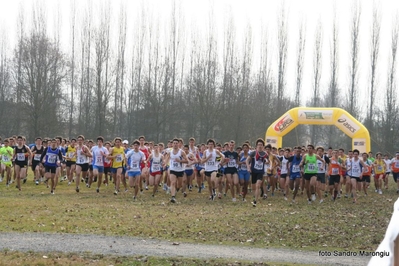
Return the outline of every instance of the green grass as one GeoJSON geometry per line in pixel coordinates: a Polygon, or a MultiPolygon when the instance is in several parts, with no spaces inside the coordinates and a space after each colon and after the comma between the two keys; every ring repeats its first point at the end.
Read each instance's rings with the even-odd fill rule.
{"type": "Polygon", "coordinates": [[[213,202],[209,201],[207,193],[190,192],[187,198],[183,198],[180,192],[177,196],[178,204],[169,203],[169,197],[161,190],[153,199],[149,190],[138,196],[137,202],[133,201],[131,191],[114,196],[112,186],[102,187],[100,194],[96,194],[94,186],[90,189],[81,186],[81,193],[74,192],[74,185],[69,186],[64,182],[58,185],[55,195],[50,195],[49,190],[43,185],[35,186],[31,179],[22,186],[22,191],[18,192],[14,184],[7,189],[4,182],[0,184],[0,212],[3,218],[0,227],[0,232],[40,232],[115,235],[162,239],[173,241],[261,247],[282,247],[305,250],[374,250],[382,239],[392,212],[392,206],[397,197],[396,190],[392,187],[382,195],[377,195],[371,187],[368,197],[360,197],[357,204],[353,204],[351,199],[340,198],[334,204],[328,197],[323,204],[315,203],[308,205],[304,195],[299,195],[296,205],[283,200],[283,196],[279,193],[265,201],[261,201],[256,208],[252,208],[249,196],[247,202],[231,202],[231,196],[213,202]]]}
{"type": "Polygon", "coordinates": [[[185,266],[183,265],[229,265],[233,266],[258,265],[266,266],[271,265],[282,266],[284,265],[289,266],[293,265],[300,266],[304,264],[269,263],[250,262],[233,260],[233,261],[222,259],[212,259],[208,260],[179,258],[162,258],[138,256],[109,256],[85,254],[67,253],[55,253],[49,254],[28,252],[24,253],[18,252],[2,251],[0,254],[0,265],[35,265],[39,266],[54,265],[105,265],[103,266],[115,265],[177,265],[185,266]]]}

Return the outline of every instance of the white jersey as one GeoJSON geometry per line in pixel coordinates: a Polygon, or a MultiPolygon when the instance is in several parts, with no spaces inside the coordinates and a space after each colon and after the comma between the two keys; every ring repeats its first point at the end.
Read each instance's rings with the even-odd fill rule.
{"type": "Polygon", "coordinates": [[[150,166],[150,172],[153,173],[160,172],[161,170],[162,159],[162,155],[160,152],[157,157],[155,154],[155,152],[153,152],[150,166]]]}
{"type": "Polygon", "coordinates": [[[384,161],[386,165],[386,173],[391,172],[391,168],[392,160],[390,159],[384,159],[384,161]]]}
{"type": "Polygon", "coordinates": [[[104,166],[105,157],[109,154],[108,150],[104,147],[93,146],[91,150],[93,155],[93,165],[102,167],[103,166],[104,166]],[[102,153],[105,155],[104,157],[102,154],[102,153]]]}
{"type": "Polygon", "coordinates": [[[205,157],[208,158],[211,154],[211,158],[206,162],[205,163],[205,171],[208,172],[217,171],[218,169],[218,164],[216,160],[216,156],[217,156],[216,152],[214,149],[211,153],[209,150],[206,150],[205,153],[205,157]]]}
{"type": "Polygon", "coordinates": [[[170,171],[181,172],[185,171],[184,170],[183,165],[181,162],[177,162],[176,159],[178,160],[182,160],[182,152],[183,152],[180,148],[176,154],[175,155],[173,149],[170,153],[170,171]]]}
{"type": "Polygon", "coordinates": [[[352,177],[360,177],[362,173],[362,168],[361,161],[359,158],[356,162],[354,157],[351,159],[350,160],[350,166],[348,171],[348,175],[352,177]]]}
{"type": "Polygon", "coordinates": [[[145,160],[146,158],[145,154],[141,151],[137,151],[131,150],[126,154],[126,158],[129,162],[129,167],[130,167],[129,171],[134,172],[141,172],[140,165],[141,161],[145,160]]]}
{"type": "Polygon", "coordinates": [[[84,154],[82,150],[83,148],[88,149],[86,146],[81,146],[83,147],[76,147],[76,153],[77,155],[76,164],[84,164],[89,163],[89,157],[88,157],[84,154]]]}
{"type": "Polygon", "coordinates": [[[188,162],[189,163],[185,164],[184,165],[185,170],[192,170],[194,169],[194,165],[193,164],[189,165],[188,164],[193,162],[195,158],[194,154],[190,153],[187,156],[188,162]]]}
{"type": "Polygon", "coordinates": [[[281,166],[281,174],[287,174],[288,172],[288,164],[289,160],[284,156],[282,157],[281,166]]]}
{"type": "MultiPolygon", "coordinates": [[[[325,174],[326,172],[327,165],[321,161],[319,160],[317,160],[318,174],[325,174]]],[[[321,159],[322,158],[324,160],[326,160],[325,155],[322,155],[321,159]]]]}

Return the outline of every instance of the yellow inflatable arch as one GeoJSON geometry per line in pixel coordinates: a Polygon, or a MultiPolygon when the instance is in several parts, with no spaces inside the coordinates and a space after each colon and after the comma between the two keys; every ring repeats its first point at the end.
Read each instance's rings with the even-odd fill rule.
{"type": "Polygon", "coordinates": [[[321,125],[334,125],[337,127],[352,139],[352,149],[358,149],[361,153],[371,151],[370,135],[366,127],[363,125],[347,112],[345,110],[338,108],[317,108],[297,107],[299,108],[294,108],[288,111],[271,125],[266,132],[265,140],[267,144],[271,144],[273,146],[282,147],[282,138],[293,129],[300,124],[321,125]]]}

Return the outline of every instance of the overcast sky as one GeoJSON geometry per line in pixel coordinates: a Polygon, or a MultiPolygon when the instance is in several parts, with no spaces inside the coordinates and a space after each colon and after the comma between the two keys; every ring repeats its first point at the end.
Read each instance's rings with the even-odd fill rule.
{"type": "MultiPolygon", "coordinates": [[[[298,26],[303,19],[306,24],[306,48],[302,102],[304,103],[311,95],[313,69],[312,65],[315,30],[320,20],[322,26],[323,50],[323,61],[321,85],[326,91],[330,74],[329,72],[330,50],[334,6],[336,6],[340,40],[339,53],[340,58],[339,73],[339,82],[341,89],[348,88],[349,80],[348,72],[349,68],[349,51],[350,43],[349,36],[350,20],[353,1],[349,0],[288,0],[284,2],[287,8],[289,33],[288,40],[287,92],[295,87],[295,62],[298,34],[298,26]]],[[[266,27],[268,31],[272,50],[272,63],[276,66],[277,20],[281,1],[271,0],[225,0],[203,1],[184,0],[176,3],[181,7],[188,44],[192,29],[204,33],[209,22],[209,11],[213,11],[219,45],[223,45],[223,34],[227,20],[232,14],[237,31],[236,43],[242,45],[244,35],[248,25],[252,25],[253,41],[254,71],[258,69],[257,59],[260,49],[262,29],[266,27]]],[[[386,83],[391,29],[393,19],[399,10],[399,0],[385,0],[381,1],[361,0],[361,18],[359,80],[359,84],[362,90],[362,109],[366,109],[365,100],[367,96],[370,68],[370,33],[373,4],[377,5],[382,17],[380,58],[377,82],[378,87],[382,90],[386,83]]],[[[12,47],[15,43],[15,33],[19,6],[23,5],[28,21],[34,1],[43,3],[46,8],[49,27],[49,34],[53,34],[56,14],[61,13],[61,38],[64,48],[68,49],[70,40],[69,25],[70,21],[69,14],[71,1],[65,0],[43,0],[39,1],[23,0],[0,0],[0,15],[1,31],[6,34],[9,46],[12,47]]],[[[153,17],[161,20],[161,27],[169,24],[171,1],[163,0],[136,1],[132,0],[111,0],[111,8],[114,34],[118,31],[116,26],[120,3],[125,3],[128,15],[128,34],[130,39],[133,35],[135,22],[141,4],[145,3],[153,17]]],[[[89,1],[77,0],[78,17],[81,17],[89,1]]],[[[103,1],[92,0],[93,6],[93,15],[95,16],[99,6],[103,1]]],[[[382,103],[382,94],[378,94],[378,100],[382,103]]],[[[276,67],[273,74],[277,75],[276,67]]],[[[220,46],[220,56],[222,51],[220,46]]],[[[160,42],[164,41],[163,37],[160,42]]]]}

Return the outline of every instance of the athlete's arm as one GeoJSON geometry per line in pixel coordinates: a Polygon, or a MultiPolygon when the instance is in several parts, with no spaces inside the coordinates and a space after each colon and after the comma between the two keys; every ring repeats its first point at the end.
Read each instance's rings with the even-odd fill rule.
{"type": "Polygon", "coordinates": [[[249,155],[248,155],[245,162],[246,162],[246,164],[248,172],[252,173],[251,172],[251,166],[250,168],[251,164],[252,157],[249,155]]]}
{"type": "Polygon", "coordinates": [[[223,160],[224,162],[225,157],[223,153],[222,153],[218,150],[216,150],[216,152],[221,158],[221,162],[223,160]]]}
{"type": "Polygon", "coordinates": [[[88,157],[93,157],[91,151],[87,148],[89,147],[84,146],[86,150],[85,152],[84,150],[84,154],[88,157]]]}
{"type": "Polygon", "coordinates": [[[188,160],[187,155],[183,152],[182,154],[181,152],[183,159],[178,161],[181,163],[188,163],[188,160]]]}
{"type": "Polygon", "coordinates": [[[40,163],[44,163],[46,161],[44,159],[47,153],[47,150],[49,149],[44,149],[44,150],[41,155],[40,162],[40,163]]]}

